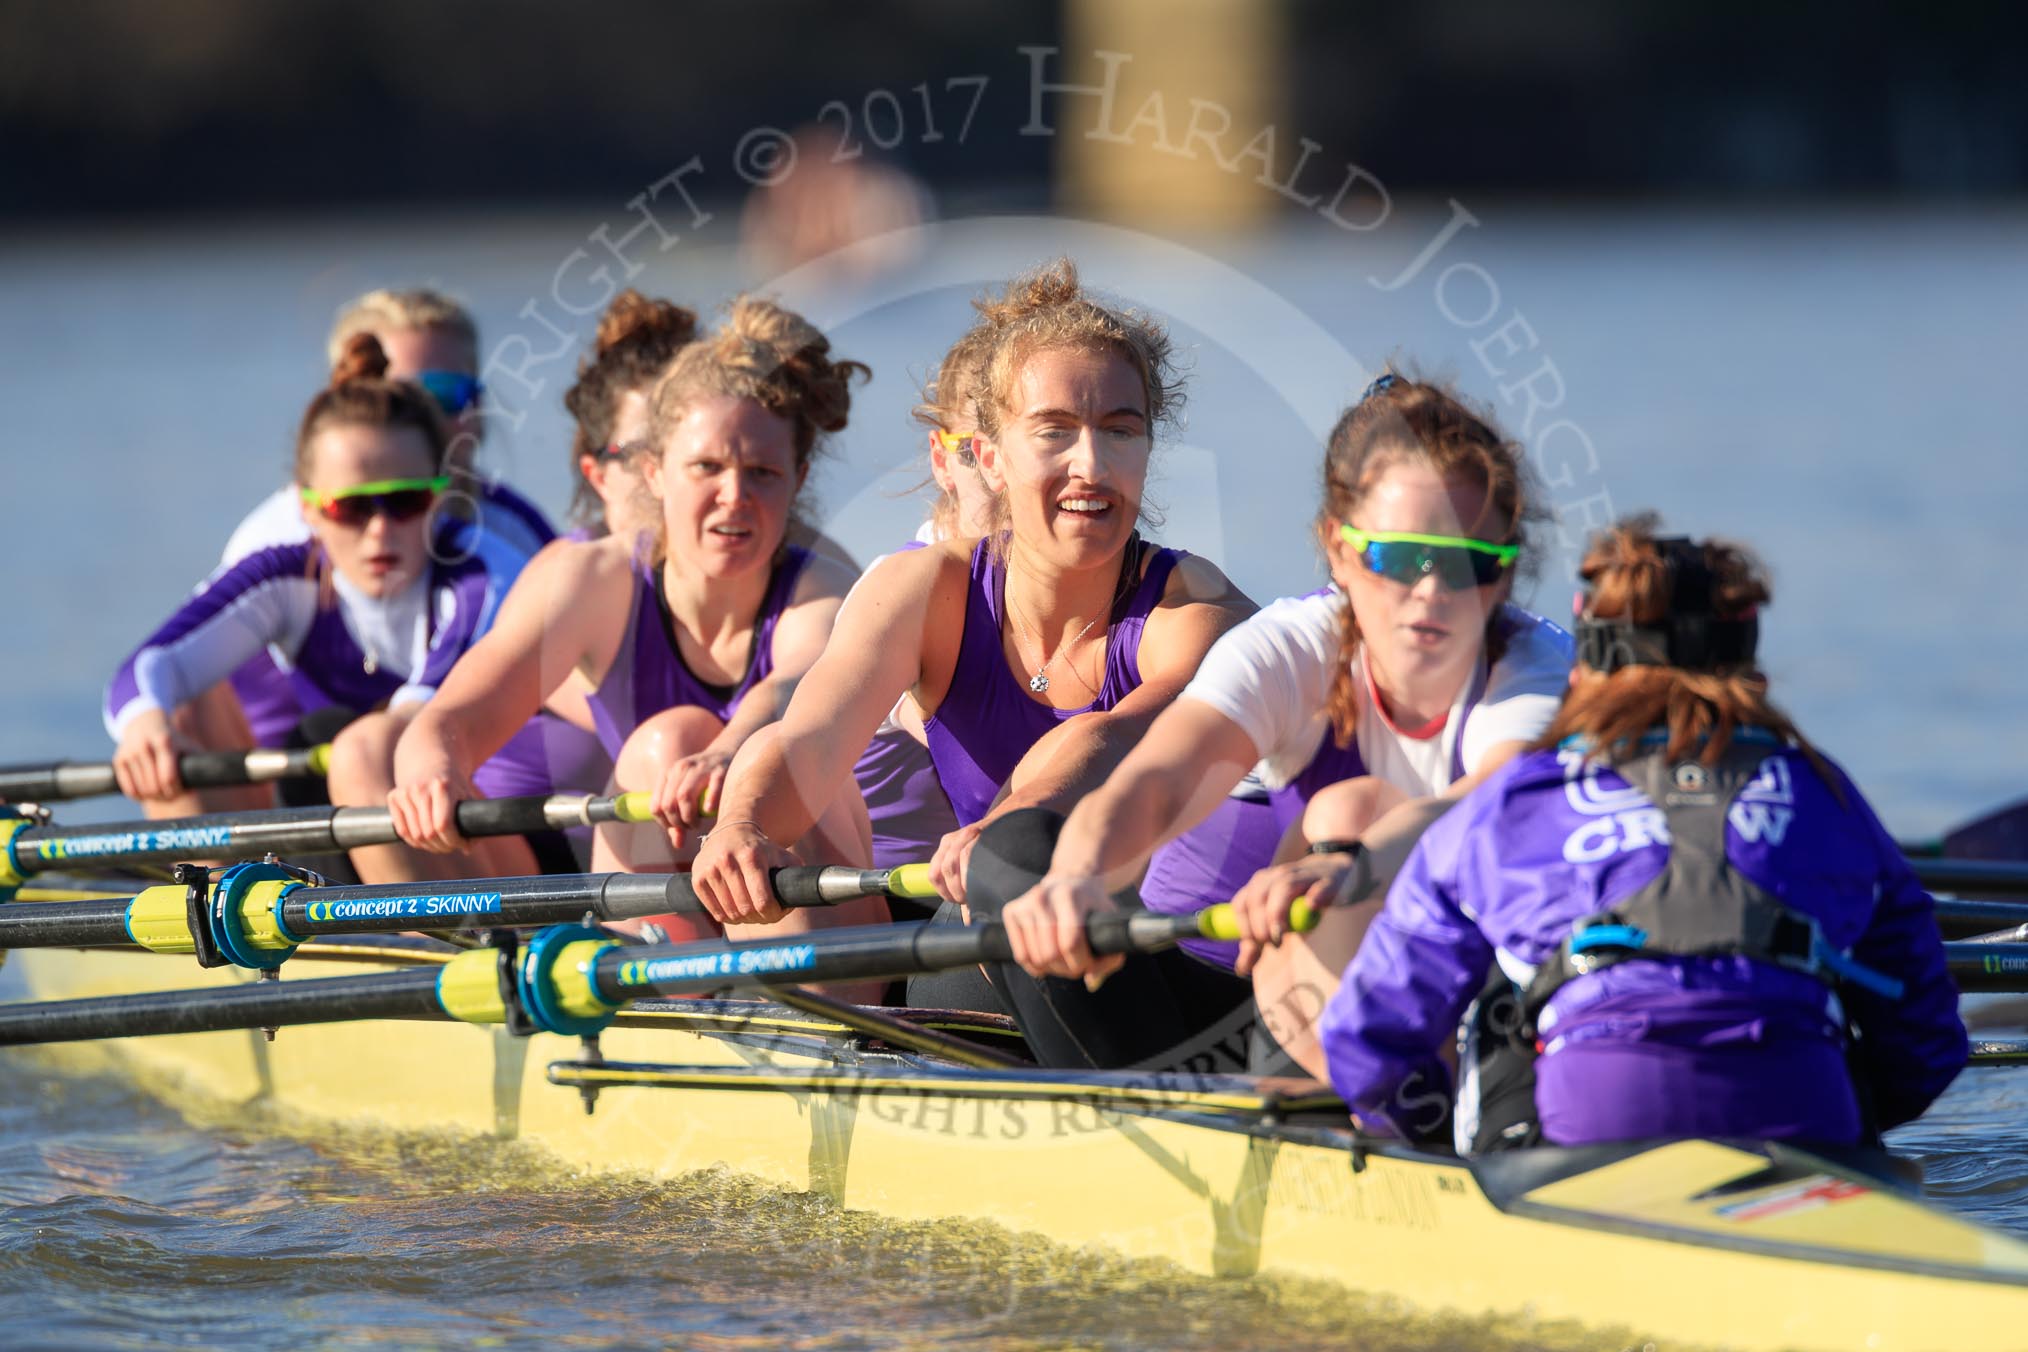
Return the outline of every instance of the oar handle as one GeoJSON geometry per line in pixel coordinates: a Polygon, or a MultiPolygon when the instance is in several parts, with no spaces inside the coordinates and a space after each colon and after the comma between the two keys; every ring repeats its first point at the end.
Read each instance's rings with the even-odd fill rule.
{"type": "MultiPolygon", "coordinates": [[[[184,753],[178,757],[178,775],[187,787],[198,788],[233,786],[291,778],[321,778],[328,769],[329,745],[298,749],[184,753]]],[[[118,791],[117,778],[111,763],[60,762],[0,768],[0,802],[47,802],[111,794],[118,791]]]]}

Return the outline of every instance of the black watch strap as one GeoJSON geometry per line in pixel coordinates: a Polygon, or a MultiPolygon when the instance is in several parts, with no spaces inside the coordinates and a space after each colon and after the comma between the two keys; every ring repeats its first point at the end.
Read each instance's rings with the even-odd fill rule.
{"type": "Polygon", "coordinates": [[[1312,843],[1307,852],[1312,855],[1343,854],[1351,856],[1354,874],[1352,882],[1343,895],[1343,904],[1351,904],[1365,899],[1368,893],[1373,890],[1373,877],[1366,849],[1361,841],[1328,839],[1312,843]]]}

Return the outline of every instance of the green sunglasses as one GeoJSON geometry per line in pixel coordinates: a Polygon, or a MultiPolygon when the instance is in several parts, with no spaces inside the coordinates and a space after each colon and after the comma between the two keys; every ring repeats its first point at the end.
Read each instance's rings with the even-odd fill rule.
{"type": "Polygon", "coordinates": [[[1339,536],[1354,547],[1368,572],[1408,586],[1433,573],[1446,589],[1457,590],[1493,585],[1514,565],[1520,551],[1517,544],[1499,544],[1470,538],[1398,532],[1367,532],[1342,523],[1339,536]]]}
{"type": "Polygon", "coordinates": [[[363,526],[375,515],[383,512],[393,520],[409,520],[427,511],[452,482],[448,475],[426,478],[405,478],[369,482],[327,493],[305,488],[300,489],[301,501],[330,520],[347,526],[363,526]]]}

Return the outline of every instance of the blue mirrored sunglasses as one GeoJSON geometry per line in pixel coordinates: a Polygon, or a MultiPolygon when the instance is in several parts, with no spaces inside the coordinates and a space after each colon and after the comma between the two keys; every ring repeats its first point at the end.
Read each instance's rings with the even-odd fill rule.
{"type": "Polygon", "coordinates": [[[426,370],[416,373],[415,381],[429,393],[447,416],[456,417],[476,404],[484,387],[477,377],[466,373],[446,370],[426,370]]]}

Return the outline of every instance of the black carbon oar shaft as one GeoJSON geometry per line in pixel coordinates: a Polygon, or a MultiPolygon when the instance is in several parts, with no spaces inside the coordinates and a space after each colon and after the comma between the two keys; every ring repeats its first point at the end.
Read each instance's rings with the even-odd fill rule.
{"type": "Polygon", "coordinates": [[[2009,897],[2028,898],[2028,861],[1931,858],[1912,858],[1910,862],[1919,880],[1929,891],[1969,895],[1975,897],[2009,897]]]}
{"type": "MultiPolygon", "coordinates": [[[[267,854],[335,853],[357,847],[392,843],[398,839],[388,808],[310,806],[81,827],[40,826],[26,828],[14,836],[12,851],[16,866],[26,874],[88,862],[131,864],[209,859],[257,859],[267,854]]],[[[640,818],[645,812],[645,794],[595,798],[583,795],[533,795],[464,801],[455,808],[458,828],[466,837],[481,838],[640,818]]]]}
{"type": "MultiPolygon", "coordinates": [[[[729,984],[779,984],[893,977],[1007,958],[1010,949],[1003,927],[917,924],[841,928],[762,942],[713,941],[669,945],[623,946],[571,927],[537,934],[517,959],[518,980],[554,990],[591,955],[589,980],[574,978],[587,999],[571,1017],[597,1016],[594,1029],[629,1000],[667,988],[692,989],[729,984]]],[[[0,1046],[127,1036],[208,1032],[362,1019],[459,1017],[471,1022],[500,1023],[507,1017],[497,989],[499,950],[484,948],[459,953],[441,968],[323,979],[262,981],[231,987],[0,1006],[0,1046]]],[[[1229,920],[1229,908],[1216,907],[1196,917],[1109,914],[1088,920],[1087,936],[1095,952],[1157,951],[1192,933],[1214,937],[1227,931],[1208,922],[1229,920]]]]}
{"type": "MultiPolygon", "coordinates": [[[[768,985],[891,979],[1011,959],[1011,949],[1004,927],[997,925],[962,926],[921,923],[826,930],[777,941],[703,943],[611,949],[600,955],[592,971],[599,996],[615,1006],[640,996],[730,983],[768,985]]],[[[1139,913],[1096,914],[1086,921],[1087,942],[1096,954],[1156,950],[1172,946],[1179,938],[1201,935],[1197,917],[1139,913]]]]}
{"type": "Polygon", "coordinates": [[[446,1018],[437,997],[437,969],[429,969],[304,981],[262,981],[214,990],[164,992],[18,1005],[0,1005],[0,1046],[144,1035],[170,1035],[336,1022],[358,1019],[446,1018]]]}
{"type": "MultiPolygon", "coordinates": [[[[529,927],[574,922],[588,914],[598,921],[621,921],[666,914],[702,914],[705,910],[687,873],[598,873],[475,879],[444,883],[299,887],[281,897],[280,918],[287,931],[297,936],[493,926],[529,927]]],[[[133,899],[0,904],[0,948],[87,947],[139,942],[164,951],[189,952],[183,888],[164,885],[133,899]]],[[[822,906],[885,893],[917,897],[929,894],[926,866],[912,865],[889,870],[864,870],[841,866],[780,868],[770,872],[781,905],[792,908],[822,906]]],[[[267,947],[287,949],[279,940],[267,947]]]]}
{"type": "Polygon", "coordinates": [[[2028,924],[2028,904],[2010,901],[1944,899],[1935,904],[1940,931],[1947,940],[1958,940],[1991,933],[1996,930],[2028,924]]]}
{"type": "MultiPolygon", "coordinates": [[[[186,787],[197,788],[232,786],[291,778],[314,778],[323,776],[327,746],[300,749],[186,753],[178,758],[178,774],[186,787]]],[[[112,794],[118,791],[117,777],[110,762],[56,762],[0,768],[0,802],[45,802],[112,794]]]]}
{"type": "Polygon", "coordinates": [[[1943,945],[1952,977],[1962,992],[2028,992],[2028,943],[2000,942],[1980,943],[1954,942],[1943,945]]]}

